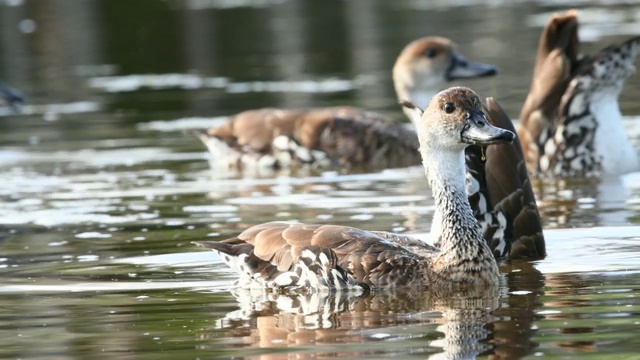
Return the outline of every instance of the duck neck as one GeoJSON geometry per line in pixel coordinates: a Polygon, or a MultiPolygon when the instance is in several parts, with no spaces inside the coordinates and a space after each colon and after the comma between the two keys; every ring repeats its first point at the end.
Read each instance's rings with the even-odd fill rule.
{"type": "Polygon", "coordinates": [[[421,150],[428,180],[435,200],[436,210],[433,220],[439,222],[432,227],[432,231],[437,230],[438,234],[431,234],[432,239],[439,239],[442,252],[458,257],[473,256],[478,251],[467,251],[473,248],[490,252],[482,235],[467,198],[465,188],[465,161],[463,152],[451,152],[433,151],[427,147],[421,150]],[[463,250],[466,254],[459,254],[463,250]]]}
{"type": "Polygon", "coordinates": [[[604,174],[610,174],[617,175],[637,171],[640,167],[640,162],[637,151],[630,142],[624,127],[622,115],[619,108],[618,99],[620,91],[616,91],[591,99],[590,108],[596,121],[593,131],[595,134],[593,138],[595,152],[600,159],[600,163],[604,174]]]}
{"type": "MultiPolygon", "coordinates": [[[[437,90],[424,86],[416,86],[413,81],[404,81],[400,75],[396,75],[394,78],[394,85],[398,99],[403,100],[408,100],[423,109],[426,108],[430,100],[437,92],[437,90]]],[[[410,119],[414,126],[418,125],[413,121],[413,117],[410,110],[403,107],[403,111],[408,119],[410,119]]]]}

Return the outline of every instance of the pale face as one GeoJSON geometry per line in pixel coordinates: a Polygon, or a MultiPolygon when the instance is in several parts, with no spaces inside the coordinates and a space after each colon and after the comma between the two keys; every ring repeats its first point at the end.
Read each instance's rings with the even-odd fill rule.
{"type": "Polygon", "coordinates": [[[430,148],[440,151],[446,150],[461,151],[467,146],[471,144],[487,145],[495,143],[507,143],[512,142],[515,136],[512,132],[495,127],[488,122],[483,111],[481,101],[477,94],[470,89],[462,87],[454,87],[443,91],[437,94],[432,98],[426,111],[422,114],[418,111],[413,111],[412,117],[416,124],[421,146],[425,148],[430,148]]]}
{"type": "Polygon", "coordinates": [[[411,100],[415,102],[420,106],[426,106],[428,100],[423,98],[415,99],[422,93],[430,93],[429,98],[437,91],[445,86],[447,82],[456,79],[489,76],[497,73],[496,67],[486,64],[469,62],[455,50],[455,44],[448,39],[441,37],[425,37],[412,42],[403,49],[394,66],[393,72],[396,89],[399,93],[406,92],[412,93],[411,100]]]}
{"type": "Polygon", "coordinates": [[[450,66],[453,50],[453,43],[448,39],[437,37],[429,37],[416,40],[405,47],[396,62],[394,69],[394,78],[416,91],[423,89],[427,89],[438,88],[447,82],[447,71],[450,66]]]}

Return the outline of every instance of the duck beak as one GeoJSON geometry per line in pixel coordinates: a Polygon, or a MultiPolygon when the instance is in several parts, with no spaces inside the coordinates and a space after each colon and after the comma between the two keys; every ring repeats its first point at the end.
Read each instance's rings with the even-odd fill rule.
{"type": "Polygon", "coordinates": [[[511,131],[496,127],[492,125],[488,122],[484,113],[480,111],[476,111],[475,113],[470,113],[465,122],[464,128],[461,132],[461,141],[468,144],[485,145],[504,143],[508,144],[513,142],[515,138],[515,134],[511,131]]]}
{"type": "Polygon", "coordinates": [[[451,64],[447,72],[447,80],[451,81],[457,79],[491,76],[497,74],[498,70],[495,66],[488,64],[468,62],[462,55],[455,53],[453,55],[451,64]]]}

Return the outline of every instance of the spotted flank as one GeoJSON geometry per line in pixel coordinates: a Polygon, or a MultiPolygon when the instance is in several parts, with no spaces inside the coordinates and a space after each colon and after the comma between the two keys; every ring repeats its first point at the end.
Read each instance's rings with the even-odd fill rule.
{"type": "MultiPolygon", "coordinates": [[[[434,250],[424,243],[406,236],[392,237],[383,232],[367,232],[352,228],[327,225],[310,225],[275,222],[255,226],[245,231],[237,237],[219,242],[195,242],[196,245],[208,248],[219,253],[225,263],[241,276],[236,285],[242,287],[261,287],[292,290],[307,289],[330,291],[349,291],[361,294],[370,291],[372,286],[389,286],[392,277],[407,270],[403,268],[393,269],[392,264],[415,264],[419,256],[401,248],[401,244],[416,250],[418,254],[434,250]],[[388,258],[378,259],[379,254],[389,252],[388,258]],[[370,260],[365,264],[359,262],[365,259],[370,260]]],[[[416,277],[414,273],[395,282],[400,286],[416,277]]]]}
{"type": "Polygon", "coordinates": [[[212,161],[215,165],[235,169],[259,168],[268,169],[277,169],[304,166],[310,166],[314,168],[347,167],[357,166],[374,168],[407,166],[420,163],[416,134],[410,129],[377,114],[349,107],[298,110],[263,109],[246,111],[230,118],[228,122],[217,128],[195,132],[196,136],[205,144],[212,155],[212,161]]]}
{"type": "Polygon", "coordinates": [[[310,164],[320,168],[326,168],[335,164],[334,160],[330,158],[328,154],[322,150],[310,149],[303,146],[294,139],[281,134],[273,140],[272,145],[273,153],[272,157],[275,159],[277,167],[288,167],[295,163],[308,165],[310,164]]]}
{"type": "Polygon", "coordinates": [[[302,289],[349,290],[361,293],[369,290],[369,285],[356,281],[350,273],[336,264],[335,254],[329,249],[305,248],[292,264],[290,269],[282,271],[275,266],[256,261],[255,257],[250,254],[242,253],[237,256],[233,256],[225,253],[221,250],[217,250],[209,243],[195,243],[201,246],[208,247],[220,253],[225,263],[239,274],[240,278],[235,286],[242,287],[263,287],[277,289],[287,289],[291,290],[302,289]]]}
{"type": "Polygon", "coordinates": [[[257,169],[278,169],[296,166],[311,165],[318,168],[327,168],[336,164],[324,151],[320,150],[309,149],[301,145],[293,138],[288,136],[282,135],[275,137],[268,148],[264,149],[254,149],[249,145],[238,147],[231,144],[222,138],[214,136],[210,136],[206,131],[194,131],[193,133],[205,144],[212,155],[212,161],[216,167],[221,167],[231,169],[242,169],[246,168],[257,169]]]}
{"type": "Polygon", "coordinates": [[[635,62],[640,50],[640,37],[630,39],[620,44],[610,46],[591,56],[578,56],[579,42],[577,36],[577,15],[574,10],[563,14],[555,15],[546,26],[541,36],[531,89],[521,113],[521,123],[518,132],[523,144],[528,166],[537,177],[547,178],[560,177],[588,177],[606,174],[619,174],[634,171],[640,168],[637,152],[631,145],[622,125],[622,115],[619,108],[618,99],[626,80],[635,73],[635,62]]]}
{"type": "Polygon", "coordinates": [[[332,250],[328,249],[307,249],[300,254],[299,261],[296,262],[293,269],[293,274],[289,274],[283,279],[282,275],[278,276],[275,281],[277,286],[303,286],[307,288],[319,288],[342,289],[357,287],[364,289],[369,289],[366,284],[357,282],[351,274],[337,264],[337,260],[332,250]]]}

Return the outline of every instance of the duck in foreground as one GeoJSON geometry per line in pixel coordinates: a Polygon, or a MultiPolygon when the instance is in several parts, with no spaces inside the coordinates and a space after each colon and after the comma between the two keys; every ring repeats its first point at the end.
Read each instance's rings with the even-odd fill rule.
{"type": "Polygon", "coordinates": [[[272,288],[346,289],[355,288],[364,291],[381,287],[420,287],[436,293],[497,286],[500,278],[496,261],[480,230],[465,193],[465,148],[472,144],[486,145],[513,142],[515,133],[492,126],[487,120],[478,95],[470,89],[458,87],[442,91],[433,97],[424,113],[409,101],[402,104],[417,125],[421,155],[426,175],[434,196],[438,214],[440,247],[436,248],[408,236],[376,231],[367,231],[345,226],[295,224],[280,222],[266,223],[249,228],[236,237],[218,242],[197,242],[196,244],[219,252],[227,264],[240,273],[242,286],[256,285],[272,288]]]}
{"type": "Polygon", "coordinates": [[[587,177],[610,174],[622,174],[640,169],[640,161],[624,130],[618,100],[626,79],[635,73],[635,62],[640,50],[640,37],[632,38],[620,44],[610,46],[591,56],[579,56],[579,48],[577,12],[573,10],[552,17],[543,30],[539,42],[531,87],[520,115],[521,122],[517,131],[522,143],[528,167],[535,176],[544,178],[563,177],[587,177]]]}
{"type": "MultiPolygon", "coordinates": [[[[414,130],[376,113],[352,107],[338,107],[295,110],[268,108],[246,111],[233,116],[220,126],[196,133],[213,155],[213,163],[224,167],[237,168],[283,168],[308,164],[317,167],[335,166],[380,168],[401,167],[419,164],[418,141],[414,130]]],[[[393,80],[398,97],[422,106],[426,105],[431,97],[450,80],[494,75],[498,72],[494,66],[466,61],[463,56],[456,52],[454,44],[448,39],[440,37],[425,37],[412,42],[403,49],[393,68],[393,80]]]]}

